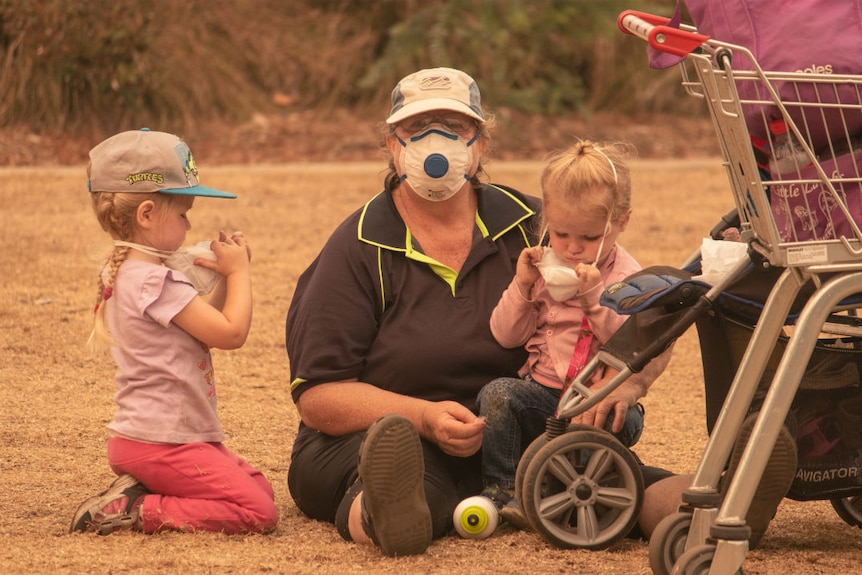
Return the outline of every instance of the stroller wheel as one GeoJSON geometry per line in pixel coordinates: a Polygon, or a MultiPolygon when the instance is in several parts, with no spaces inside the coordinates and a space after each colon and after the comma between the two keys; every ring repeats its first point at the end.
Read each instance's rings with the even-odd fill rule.
{"type": "Polygon", "coordinates": [[[519,503],[524,500],[523,489],[523,481],[529,465],[538,451],[549,442],[548,434],[544,433],[531,442],[523,452],[516,468],[515,483],[515,498],[519,503]]]}
{"type": "Polygon", "coordinates": [[[594,428],[578,428],[548,441],[534,453],[523,477],[521,507],[529,522],[543,538],[560,548],[604,549],[628,534],[636,522],[643,502],[644,483],[639,464],[634,455],[607,432],[594,428]]]}
{"type": "Polygon", "coordinates": [[[862,496],[852,496],[850,497],[832,499],[830,502],[837,515],[848,524],[862,529],[862,496]]]}
{"type": "Polygon", "coordinates": [[[656,527],[649,540],[649,563],[654,575],[671,575],[675,563],[684,552],[692,520],[692,513],[678,512],[664,518],[656,527]]]}
{"type": "MultiPolygon", "coordinates": [[[[516,469],[515,482],[515,497],[518,502],[523,500],[522,490],[523,480],[530,462],[535,454],[551,439],[546,432],[544,433],[531,442],[523,452],[520,458],[516,469]]],[[[567,431],[571,431],[581,429],[595,429],[591,426],[578,424],[572,424],[568,426],[567,431]]]]}

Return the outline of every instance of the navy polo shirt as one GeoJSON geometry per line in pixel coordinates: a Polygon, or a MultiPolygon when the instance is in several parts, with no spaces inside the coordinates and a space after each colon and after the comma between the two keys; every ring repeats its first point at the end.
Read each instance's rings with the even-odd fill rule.
{"type": "Polygon", "coordinates": [[[527,357],[523,348],[504,349],[494,340],[489,328],[490,314],[513,277],[520,251],[535,243],[540,200],[503,186],[483,184],[476,190],[478,201],[473,246],[459,274],[426,256],[408,242],[408,232],[394,204],[391,192],[386,189],[349,217],[333,233],[318,256],[300,277],[286,319],[286,345],[290,363],[292,396],[295,402],[305,390],[322,383],[356,379],[394,392],[433,401],[455,400],[472,409],[480,387],[500,376],[515,376],[527,357]]]}

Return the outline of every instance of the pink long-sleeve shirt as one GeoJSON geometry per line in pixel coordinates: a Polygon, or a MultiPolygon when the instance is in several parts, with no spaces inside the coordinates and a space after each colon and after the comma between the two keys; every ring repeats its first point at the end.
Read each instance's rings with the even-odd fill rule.
{"type": "MultiPolygon", "coordinates": [[[[522,296],[514,279],[505,291],[491,316],[490,325],[493,336],[505,348],[524,346],[530,355],[520,371],[522,377],[529,373],[534,380],[548,387],[562,389],[565,378],[579,334],[582,320],[585,315],[594,335],[586,362],[593,358],[601,345],[615,333],[627,318],[598,303],[604,288],[640,270],[642,266],[617,243],[600,267],[603,286],[584,294],[583,298],[575,297],[562,303],[551,299],[543,278],[539,278],[532,290],[532,300],[527,300],[522,296]]],[[[591,382],[601,379],[603,370],[599,369],[592,377],[591,382]]]]}

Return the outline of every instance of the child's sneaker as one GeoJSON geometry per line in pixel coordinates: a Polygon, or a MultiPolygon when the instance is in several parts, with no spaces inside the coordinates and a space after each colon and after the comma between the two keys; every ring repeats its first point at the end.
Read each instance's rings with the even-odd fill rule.
{"type": "Polygon", "coordinates": [[[81,504],[77,510],[70,525],[70,532],[95,532],[101,535],[107,535],[120,530],[142,530],[142,519],[141,506],[145,495],[150,493],[140,482],[131,475],[126,474],[118,477],[105,491],[98,495],[90,498],[81,504]]]}
{"type": "Polygon", "coordinates": [[[526,531],[533,531],[532,525],[529,522],[521,509],[517,500],[513,498],[500,509],[500,515],[501,521],[519,530],[526,531]]]}
{"type": "Polygon", "coordinates": [[[360,450],[359,475],[363,483],[362,504],[363,528],[387,556],[400,556],[422,554],[430,544],[432,539],[432,518],[425,498],[424,485],[424,457],[419,435],[415,427],[408,419],[396,414],[390,414],[379,419],[368,430],[360,450]]]}
{"type": "Polygon", "coordinates": [[[485,488],[482,492],[481,495],[491,500],[498,510],[501,524],[506,523],[519,530],[531,530],[532,528],[523,513],[512,491],[500,487],[495,484],[485,488]]]}
{"type": "MultiPolygon", "coordinates": [[[[756,548],[775,514],[780,503],[788,492],[795,477],[797,466],[797,455],[796,446],[793,436],[786,426],[782,426],[746,516],[746,522],[751,529],[749,544],[750,549],[756,548]]],[[[748,415],[741,427],[740,433],[733,450],[728,469],[722,482],[725,486],[731,480],[756,422],[759,413],[755,412],[748,415]]]]}
{"type": "Polygon", "coordinates": [[[499,485],[495,484],[484,488],[480,495],[492,501],[497,509],[499,511],[514,498],[514,491],[502,488],[499,485]]]}

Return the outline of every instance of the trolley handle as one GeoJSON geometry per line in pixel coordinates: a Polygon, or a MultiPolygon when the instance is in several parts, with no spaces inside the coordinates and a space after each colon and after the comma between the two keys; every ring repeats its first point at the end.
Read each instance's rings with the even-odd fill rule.
{"type": "Polygon", "coordinates": [[[670,18],[663,17],[633,10],[626,10],[618,16],[618,26],[622,32],[638,37],[648,42],[651,47],[659,51],[682,57],[687,56],[709,39],[709,36],[669,26],[670,18]]]}

